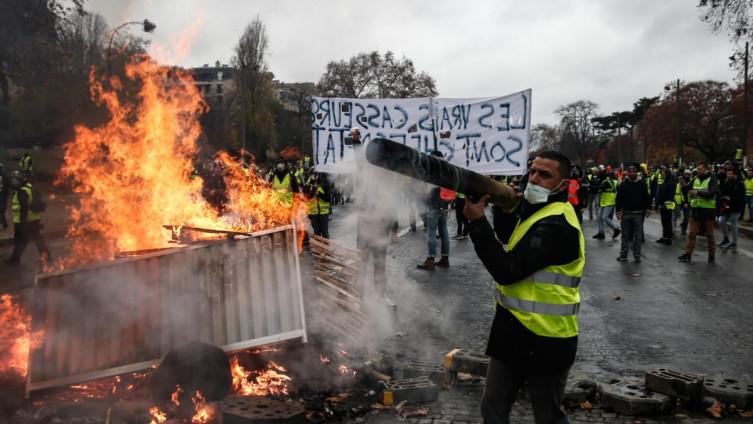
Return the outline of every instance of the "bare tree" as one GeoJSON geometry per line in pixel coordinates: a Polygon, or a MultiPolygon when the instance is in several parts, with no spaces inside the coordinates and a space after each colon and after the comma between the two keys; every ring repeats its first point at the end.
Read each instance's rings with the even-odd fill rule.
{"type": "Polygon", "coordinates": [[[559,128],[556,126],[545,124],[536,124],[531,130],[531,150],[534,151],[557,149],[560,139],[559,128]]]}
{"type": "Polygon", "coordinates": [[[426,73],[416,71],[412,61],[404,57],[400,60],[396,59],[393,52],[389,51],[382,55],[377,51],[366,53],[361,53],[346,60],[328,62],[326,71],[320,79],[318,86],[322,95],[332,97],[363,98],[389,98],[432,97],[437,95],[434,79],[426,73]]]}
{"type": "Polygon", "coordinates": [[[559,107],[555,112],[560,116],[560,149],[580,164],[584,164],[588,159],[593,157],[598,147],[598,142],[594,132],[594,127],[593,120],[598,114],[598,105],[593,102],[585,100],[580,100],[573,103],[559,107]]]}
{"type": "Polygon", "coordinates": [[[738,70],[740,78],[742,77],[744,56],[744,43],[739,42],[746,41],[753,42],[753,14],[753,3],[749,0],[699,0],[698,7],[702,11],[700,19],[710,25],[712,32],[717,33],[722,31],[726,31],[730,37],[731,41],[736,44],[736,54],[732,56],[730,65],[738,70]]]}
{"type": "Polygon", "coordinates": [[[105,54],[104,50],[107,43],[107,26],[102,16],[95,13],[74,14],[63,27],[60,32],[61,43],[63,47],[68,53],[69,57],[68,64],[72,69],[70,71],[87,75],[92,67],[103,63],[105,54]]]}
{"type": "Polygon", "coordinates": [[[273,74],[269,73],[266,59],[268,48],[268,40],[265,26],[258,15],[245,29],[235,49],[236,54],[232,62],[237,71],[238,81],[238,96],[240,96],[241,114],[241,147],[249,149],[264,159],[266,151],[271,150],[276,143],[276,133],[272,108],[274,101],[274,95],[272,86],[273,74]]]}

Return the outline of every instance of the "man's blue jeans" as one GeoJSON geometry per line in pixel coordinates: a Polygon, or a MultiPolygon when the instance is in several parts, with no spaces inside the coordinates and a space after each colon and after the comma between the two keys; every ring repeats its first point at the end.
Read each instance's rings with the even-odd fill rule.
{"type": "Polygon", "coordinates": [[[723,240],[729,240],[729,232],[727,226],[728,222],[732,228],[732,243],[736,245],[738,240],[738,221],[741,216],[741,213],[731,213],[727,215],[722,215],[720,225],[722,230],[723,236],[723,240]]]}
{"type": "Polygon", "coordinates": [[[598,232],[603,235],[604,229],[605,224],[613,230],[618,230],[619,228],[614,222],[611,218],[615,207],[614,205],[610,205],[601,207],[598,222],[598,232]]]}
{"type": "Polygon", "coordinates": [[[447,226],[447,221],[448,213],[446,209],[427,209],[427,214],[426,221],[427,227],[428,257],[435,257],[437,252],[437,231],[439,231],[441,242],[441,256],[449,256],[449,236],[447,226]]]}

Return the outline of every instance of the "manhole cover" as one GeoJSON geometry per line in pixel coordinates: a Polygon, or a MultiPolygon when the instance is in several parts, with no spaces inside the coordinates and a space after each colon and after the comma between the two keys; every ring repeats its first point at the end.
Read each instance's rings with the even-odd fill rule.
{"type": "Polygon", "coordinates": [[[293,423],[302,422],[305,409],[301,403],[290,400],[279,400],[258,396],[234,396],[229,397],[222,401],[221,407],[225,423],[293,423]]]}

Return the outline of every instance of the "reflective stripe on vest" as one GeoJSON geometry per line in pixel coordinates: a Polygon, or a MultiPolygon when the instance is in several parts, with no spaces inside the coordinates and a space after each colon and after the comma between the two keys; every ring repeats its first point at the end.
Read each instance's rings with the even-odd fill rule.
{"type": "Polygon", "coordinates": [[[576,315],[579,309],[579,304],[551,304],[533,301],[522,300],[503,295],[498,289],[495,294],[497,302],[506,307],[519,311],[524,311],[536,314],[562,316],[576,315]]]}
{"type": "MultiPolygon", "coordinates": [[[[697,196],[695,198],[691,199],[690,203],[692,208],[716,209],[716,199],[712,198],[708,199],[697,196]]],[[[711,177],[711,175],[703,181],[701,181],[697,178],[693,180],[692,189],[700,191],[704,191],[708,190],[711,177]]]]}
{"type": "Polygon", "coordinates": [[[545,206],[522,222],[519,221],[510,237],[506,250],[513,251],[518,243],[536,222],[550,216],[563,215],[569,225],[578,230],[579,246],[578,258],[568,264],[548,266],[512,284],[506,285],[497,284],[495,303],[509,310],[523,326],[535,334],[542,336],[562,338],[576,336],[578,332],[577,312],[580,304],[579,286],[585,264],[585,244],[582,231],[573,206],[566,202],[554,202],[545,206]]]}
{"type": "Polygon", "coordinates": [[[600,206],[606,206],[615,205],[616,201],[616,189],[617,185],[616,181],[610,179],[605,180],[610,186],[608,190],[602,192],[600,196],[600,206]]]}
{"type": "MultiPolygon", "coordinates": [[[[26,222],[36,221],[40,219],[40,214],[31,211],[31,207],[33,192],[30,184],[25,184],[21,189],[27,193],[27,211],[26,222]]],[[[12,207],[13,223],[16,224],[21,223],[21,206],[20,201],[17,190],[13,192],[12,203],[12,207]]]]}
{"type": "Polygon", "coordinates": [[[745,195],[749,197],[753,197],[753,178],[745,178],[744,182],[745,190],[745,195]]]}
{"type": "Polygon", "coordinates": [[[572,288],[579,286],[581,279],[580,277],[573,277],[564,275],[557,273],[545,271],[538,271],[520,281],[533,282],[537,282],[555,285],[572,288]]]}

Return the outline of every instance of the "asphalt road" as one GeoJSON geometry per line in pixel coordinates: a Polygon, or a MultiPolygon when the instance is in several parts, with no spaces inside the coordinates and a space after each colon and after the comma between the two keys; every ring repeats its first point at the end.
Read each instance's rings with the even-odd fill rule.
{"type": "MultiPolygon", "coordinates": [[[[580,335],[578,357],[574,370],[593,374],[639,374],[648,369],[663,367],[685,372],[711,374],[721,372],[730,375],[753,375],[753,242],[742,237],[736,252],[717,249],[717,264],[706,263],[706,239],[699,238],[693,264],[679,263],[677,258],[683,251],[687,239],[680,235],[671,247],[656,243],[661,231],[657,215],[646,220],[642,263],[618,263],[619,239],[602,241],[590,238],[596,231],[596,221],[585,221],[583,227],[586,240],[587,263],[581,288],[580,335]]],[[[389,295],[398,305],[393,337],[388,337],[403,354],[437,360],[454,346],[483,351],[492,317],[493,281],[477,258],[470,240],[451,241],[450,268],[446,270],[424,271],[415,268],[426,256],[426,233],[420,229],[416,233],[406,232],[397,243],[390,247],[388,259],[389,295]]],[[[332,237],[346,244],[354,244],[353,219],[347,217],[347,207],[336,210],[332,225],[332,237]]],[[[450,218],[450,235],[454,234],[455,220],[450,218]]],[[[718,230],[716,240],[722,240],[718,230]]]]}

